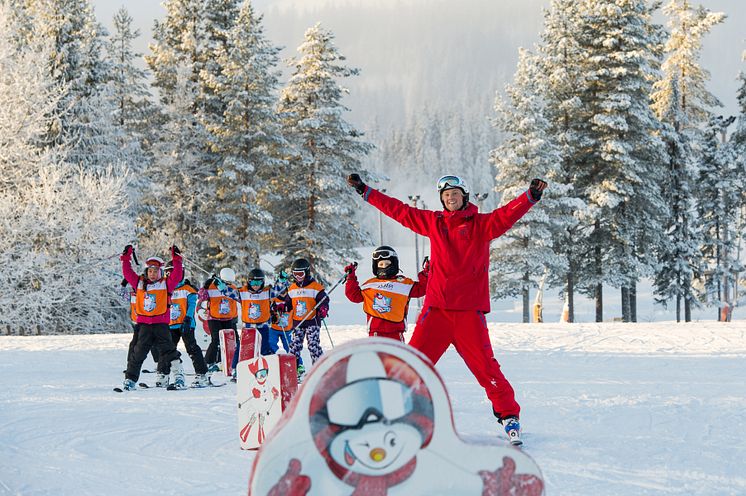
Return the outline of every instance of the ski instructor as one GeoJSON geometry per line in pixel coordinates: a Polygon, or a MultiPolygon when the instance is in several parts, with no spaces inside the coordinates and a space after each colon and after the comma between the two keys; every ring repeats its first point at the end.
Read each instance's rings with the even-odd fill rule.
{"type": "Polygon", "coordinates": [[[346,180],[365,200],[386,215],[418,234],[429,238],[431,247],[430,276],[423,306],[409,344],[424,353],[435,365],[451,343],[453,344],[480,385],[484,388],[493,408],[493,412],[503,426],[512,444],[521,444],[519,419],[520,407],[516,401],[514,390],[502,373],[491,346],[485,316],[490,310],[490,301],[488,275],[490,242],[510,229],[541,197],[548,183],[539,179],[533,179],[528,190],[507,204],[489,213],[478,213],[477,207],[469,201],[469,190],[464,180],[454,175],[442,176],[436,184],[444,211],[434,211],[415,208],[365,185],[358,174],[351,174],[346,180]]]}

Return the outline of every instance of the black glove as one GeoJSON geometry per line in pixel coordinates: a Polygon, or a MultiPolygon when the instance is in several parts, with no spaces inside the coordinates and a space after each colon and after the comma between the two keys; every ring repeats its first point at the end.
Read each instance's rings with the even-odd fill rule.
{"type": "Polygon", "coordinates": [[[171,250],[173,255],[181,255],[181,252],[179,248],[174,244],[173,246],[172,244],[171,250]]]}
{"type": "Polygon", "coordinates": [[[348,176],[347,181],[348,185],[352,187],[362,196],[365,192],[366,186],[363,182],[360,177],[356,172],[348,176]]]}
{"type": "Polygon", "coordinates": [[[537,202],[541,199],[544,190],[547,186],[546,182],[538,178],[534,178],[530,183],[529,192],[533,200],[537,202]]]}
{"type": "Polygon", "coordinates": [[[193,322],[191,318],[189,317],[185,317],[183,324],[182,322],[181,331],[182,333],[190,331],[193,327],[193,322]]]}
{"type": "Polygon", "coordinates": [[[130,244],[129,244],[124,247],[122,254],[126,256],[131,254],[134,250],[133,251],[133,246],[130,244]]]}

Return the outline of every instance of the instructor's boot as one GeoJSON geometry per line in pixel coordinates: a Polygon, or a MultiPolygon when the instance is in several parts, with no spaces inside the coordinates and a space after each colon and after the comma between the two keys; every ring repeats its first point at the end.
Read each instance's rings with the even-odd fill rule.
{"type": "Polygon", "coordinates": [[[124,378],[122,390],[129,391],[136,390],[137,388],[135,381],[134,381],[130,379],[125,379],[124,378]]]}
{"type": "Polygon", "coordinates": [[[500,422],[502,424],[511,444],[515,446],[523,445],[521,438],[521,428],[520,423],[517,417],[512,416],[501,419],[500,422]]]}

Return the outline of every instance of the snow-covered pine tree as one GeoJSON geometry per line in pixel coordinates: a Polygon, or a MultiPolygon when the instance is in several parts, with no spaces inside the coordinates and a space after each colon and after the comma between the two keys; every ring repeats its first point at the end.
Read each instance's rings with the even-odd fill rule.
{"type": "Polygon", "coordinates": [[[705,88],[710,73],[701,67],[699,61],[703,38],[717,24],[723,22],[725,14],[712,12],[701,6],[695,7],[687,0],[670,0],[664,7],[663,12],[669,17],[668,24],[669,37],[664,46],[665,59],[662,65],[662,77],[653,84],[652,105],[657,115],[670,128],[664,135],[667,142],[669,171],[667,184],[663,186],[673,201],[672,215],[665,224],[670,239],[662,254],[661,267],[656,277],[656,293],[662,303],[675,296],[677,303],[677,320],[679,316],[679,303],[684,300],[684,321],[691,321],[692,305],[696,305],[698,292],[689,278],[699,275],[701,263],[699,249],[694,250],[691,244],[701,242],[699,220],[693,207],[698,201],[696,178],[698,174],[696,167],[703,127],[712,116],[712,108],[720,105],[719,100],[705,88]]]}
{"type": "Polygon", "coordinates": [[[663,143],[657,135],[659,124],[649,104],[651,82],[657,71],[660,40],[658,28],[651,22],[652,10],[644,0],[589,0],[582,3],[582,21],[580,25],[580,47],[585,52],[582,59],[585,81],[579,96],[582,110],[586,117],[578,128],[579,142],[582,152],[576,163],[575,187],[588,206],[588,217],[580,220],[593,228],[585,240],[589,260],[581,286],[585,292],[596,299],[596,321],[603,321],[603,283],[623,289],[623,318],[631,321],[632,309],[628,291],[642,277],[651,273],[655,263],[654,253],[659,243],[660,224],[667,213],[668,206],[660,194],[665,152],[663,143]]]}
{"type": "Polygon", "coordinates": [[[213,181],[216,176],[218,158],[213,149],[212,138],[205,127],[222,113],[222,105],[206,90],[201,74],[209,61],[212,68],[217,55],[217,47],[224,43],[224,34],[230,26],[210,24],[213,19],[224,19],[220,12],[207,13],[205,0],[167,0],[164,4],[166,16],[162,22],[156,21],[153,33],[154,42],[145,58],[152,73],[160,100],[160,123],[154,137],[152,165],[145,174],[154,185],[147,190],[143,198],[145,213],[140,217],[141,241],[149,251],[163,250],[175,241],[183,248],[187,259],[193,258],[209,270],[217,269],[215,257],[219,250],[214,239],[216,230],[213,215],[216,199],[213,181]]]}
{"type": "Polygon", "coordinates": [[[14,332],[30,333],[111,331],[124,326],[127,314],[117,296],[120,276],[111,269],[130,229],[129,220],[125,212],[124,177],[110,172],[87,171],[80,164],[71,164],[65,160],[69,145],[64,143],[51,144],[47,141],[49,130],[55,128],[61,120],[59,103],[67,96],[66,89],[52,73],[50,66],[38,61],[50,59],[56,44],[48,38],[43,19],[30,17],[29,25],[16,24],[8,7],[0,2],[0,137],[0,214],[4,220],[0,228],[0,263],[6,269],[0,272],[0,284],[13,290],[0,294],[0,304],[3,308],[0,325],[14,332]]]}
{"type": "MultiPolygon", "coordinates": [[[[738,78],[740,85],[737,94],[737,98],[739,110],[739,115],[736,122],[736,129],[731,135],[730,140],[735,152],[737,162],[742,174],[746,177],[746,73],[741,71],[738,78]]],[[[742,190],[741,195],[739,213],[739,217],[737,227],[737,242],[739,258],[746,233],[746,191],[742,190]]],[[[735,276],[737,294],[743,294],[744,288],[740,277],[740,273],[737,272],[735,276]]],[[[742,55],[742,61],[746,61],[746,50],[742,55]]],[[[736,298],[735,305],[740,306],[740,301],[736,298]]]]}
{"type": "Polygon", "coordinates": [[[280,191],[283,197],[284,216],[275,215],[282,233],[275,248],[282,251],[284,264],[300,256],[307,257],[323,279],[337,279],[335,268],[341,261],[358,258],[354,248],[364,242],[363,229],[354,222],[358,199],[353,197],[357,194],[346,185],[346,177],[353,172],[362,172],[361,159],[373,146],[361,140],[361,133],[343,118],[343,113],[348,110],[342,103],[343,94],[349,91],[338,84],[338,79],[357,75],[359,70],[343,66],[344,58],[335,46],[333,34],[318,24],[306,31],[304,41],[298,48],[299,56],[290,62],[295,69],[281,95],[279,106],[283,124],[284,134],[295,149],[280,191]]]}
{"type": "Polygon", "coordinates": [[[115,108],[114,125],[120,128],[118,148],[121,150],[131,174],[129,185],[130,206],[134,207],[138,205],[141,193],[148,183],[143,174],[147,167],[147,163],[151,158],[148,153],[152,130],[157,113],[152,101],[147,78],[147,72],[136,65],[136,60],[142,57],[141,53],[136,53],[133,48],[133,43],[140,35],[140,31],[132,27],[133,19],[124,6],[116,12],[113,21],[113,32],[107,41],[107,60],[109,68],[108,83],[113,104],[115,108]]]}
{"type": "Polygon", "coordinates": [[[52,77],[61,84],[65,91],[60,101],[59,121],[49,130],[48,142],[65,145],[68,149],[67,160],[90,171],[104,171],[113,166],[123,168],[123,159],[118,143],[121,138],[119,129],[113,125],[113,113],[107,80],[109,68],[104,58],[104,41],[107,31],[96,20],[89,0],[29,0],[24,4],[28,15],[40,24],[41,35],[53,44],[49,61],[52,77]]]}
{"type": "MultiPolygon", "coordinates": [[[[538,49],[538,59],[542,67],[545,112],[551,124],[551,133],[560,147],[561,156],[560,173],[556,179],[559,183],[575,185],[577,171],[575,165],[583,150],[578,143],[577,130],[584,118],[581,112],[579,94],[584,83],[583,62],[584,53],[580,47],[580,14],[579,3],[574,0],[552,0],[549,8],[545,12],[545,25],[541,43],[538,49]]],[[[585,224],[576,223],[555,234],[554,243],[554,252],[562,255],[567,261],[568,267],[566,273],[549,273],[549,286],[562,286],[569,311],[568,322],[574,322],[574,297],[581,269],[586,263],[582,247],[590,229],[585,224]]],[[[574,196],[582,201],[573,214],[579,219],[586,208],[577,190],[574,196]]]]}
{"type": "Polygon", "coordinates": [[[659,268],[655,278],[655,292],[657,302],[666,306],[670,300],[675,299],[677,323],[681,321],[682,302],[684,302],[685,318],[687,322],[691,320],[691,308],[698,306],[699,292],[693,282],[701,273],[701,257],[700,244],[701,234],[696,217],[696,204],[691,189],[696,186],[697,171],[689,135],[681,131],[681,125],[688,120],[681,110],[681,100],[678,90],[678,79],[674,73],[668,83],[668,87],[671,97],[665,99],[670,108],[656,107],[663,127],[661,135],[667,145],[667,167],[668,171],[663,194],[669,198],[670,214],[663,224],[663,231],[665,235],[658,252],[659,268]]]}
{"type": "Polygon", "coordinates": [[[579,201],[571,197],[572,187],[557,180],[562,177],[560,148],[550,131],[550,124],[544,114],[543,90],[539,64],[535,56],[525,50],[521,50],[517,69],[512,83],[506,87],[507,99],[497,98],[495,108],[497,115],[494,125],[508,137],[491,154],[491,159],[497,170],[495,191],[502,195],[503,204],[524,192],[531,179],[535,177],[547,178],[552,187],[543,197],[541,208],[533,209],[521,219],[493,247],[491,255],[491,282],[493,298],[523,296],[523,322],[530,322],[529,290],[538,287],[538,280],[546,272],[565,274],[567,270],[567,261],[563,254],[553,251],[553,238],[560,232],[564,232],[576,222],[571,211],[578,206],[579,201]]]}
{"type": "Polygon", "coordinates": [[[214,149],[219,154],[218,173],[214,180],[218,202],[215,207],[214,222],[218,227],[215,239],[222,252],[220,258],[223,263],[235,265],[245,272],[258,265],[262,244],[272,247],[276,233],[271,227],[272,217],[268,210],[272,204],[282,200],[274,192],[278,190],[278,184],[285,181],[286,156],[290,153],[275,109],[279,84],[279,48],[273,46],[265,37],[262,16],[256,14],[250,0],[243,3],[234,27],[228,34],[226,48],[218,51],[217,70],[209,75],[203,70],[204,84],[224,105],[223,118],[216,120],[207,128],[213,139],[214,149]]]}
{"type": "Polygon", "coordinates": [[[705,277],[704,282],[708,303],[717,305],[718,311],[717,320],[729,321],[733,303],[732,297],[735,286],[734,274],[742,269],[738,256],[736,244],[737,236],[736,232],[742,192],[745,185],[743,172],[736,158],[735,150],[725,139],[727,128],[735,119],[711,118],[701,141],[702,146],[697,187],[698,195],[697,213],[703,236],[701,250],[705,267],[705,277]]]}

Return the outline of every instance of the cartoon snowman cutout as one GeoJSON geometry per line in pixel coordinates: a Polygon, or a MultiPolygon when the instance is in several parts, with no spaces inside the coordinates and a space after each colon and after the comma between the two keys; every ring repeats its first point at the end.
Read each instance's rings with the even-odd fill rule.
{"type": "Polygon", "coordinates": [[[255,382],[251,390],[251,394],[247,400],[238,404],[238,408],[248,408],[252,410],[248,423],[240,430],[240,436],[243,442],[246,442],[253,430],[257,443],[261,445],[266,437],[264,426],[266,420],[279,396],[279,390],[274,386],[270,388],[267,382],[267,377],[269,373],[269,366],[267,361],[262,355],[256,359],[249,362],[248,367],[250,373],[254,376],[255,382]],[[254,430],[255,425],[258,429],[254,430]]]}
{"type": "Polygon", "coordinates": [[[336,348],[317,363],[286,414],[263,445],[254,461],[248,495],[297,496],[335,494],[353,496],[392,496],[416,494],[502,496],[541,496],[544,486],[539,469],[530,457],[515,448],[502,445],[465,443],[455,432],[450,404],[442,379],[424,356],[404,345],[377,338],[371,338],[336,348]]]}

